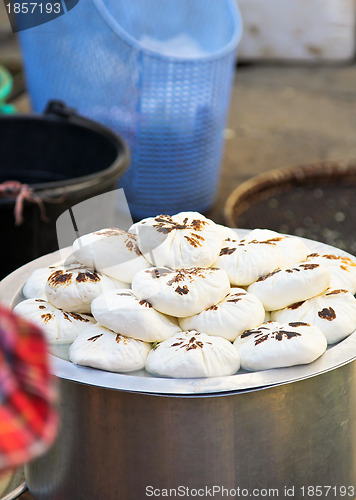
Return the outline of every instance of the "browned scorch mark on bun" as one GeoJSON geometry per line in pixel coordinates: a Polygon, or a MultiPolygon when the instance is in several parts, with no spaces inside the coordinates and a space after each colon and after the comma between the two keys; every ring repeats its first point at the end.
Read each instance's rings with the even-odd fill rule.
{"type": "Polygon", "coordinates": [[[139,304],[143,306],[148,308],[152,308],[152,307],[151,303],[146,300],[143,299],[139,301],[139,304]]]}
{"type": "Polygon", "coordinates": [[[257,282],[261,282],[264,281],[269,278],[282,271],[280,270],[282,269],[277,269],[272,272],[262,276],[257,279],[257,282]]]}
{"type": "Polygon", "coordinates": [[[84,317],[80,314],[72,312],[67,312],[63,311],[63,315],[66,320],[72,321],[72,319],[86,323],[90,321],[88,318],[84,317]]]}
{"type": "Polygon", "coordinates": [[[43,320],[45,324],[49,322],[49,321],[55,316],[50,313],[46,313],[46,314],[41,315],[41,317],[43,320]]]}
{"type": "Polygon", "coordinates": [[[287,305],[287,309],[295,310],[302,306],[305,302],[306,301],[299,301],[301,302],[297,302],[292,304],[288,306],[287,305]]]}
{"type": "Polygon", "coordinates": [[[145,273],[149,274],[152,278],[157,278],[157,279],[167,275],[170,275],[172,272],[172,270],[167,268],[156,268],[154,269],[149,269],[145,270],[145,273]]]}
{"type": "Polygon", "coordinates": [[[347,293],[349,293],[348,290],[344,289],[336,289],[338,290],[333,290],[327,293],[326,292],[326,296],[342,294],[347,293]]]}
{"type": "Polygon", "coordinates": [[[48,283],[53,286],[60,285],[66,286],[67,285],[71,283],[73,273],[71,272],[66,272],[62,270],[59,270],[55,271],[50,275],[48,279],[48,283]]]}
{"type": "Polygon", "coordinates": [[[115,236],[120,234],[124,234],[126,233],[125,231],[118,228],[105,228],[107,229],[100,230],[93,233],[93,234],[103,236],[115,236]]]}
{"type": "Polygon", "coordinates": [[[129,342],[129,338],[126,337],[120,334],[116,334],[115,340],[118,345],[121,341],[124,345],[127,345],[129,342]]]}
{"type": "Polygon", "coordinates": [[[138,256],[140,256],[142,255],[141,251],[140,251],[137,243],[137,239],[136,235],[129,233],[127,233],[127,237],[125,241],[125,246],[126,244],[127,249],[134,253],[138,256]]]}
{"type": "Polygon", "coordinates": [[[236,251],[236,248],[233,248],[225,247],[220,250],[219,256],[230,255],[236,251]]]}
{"type": "Polygon", "coordinates": [[[162,233],[167,234],[174,230],[185,230],[202,231],[204,227],[208,222],[203,220],[197,219],[193,219],[190,224],[188,222],[189,218],[185,218],[181,223],[175,221],[171,216],[167,215],[160,215],[154,218],[154,220],[157,223],[152,225],[157,231],[162,233]]]}
{"type": "Polygon", "coordinates": [[[325,308],[318,312],[318,316],[323,319],[325,319],[328,321],[332,321],[336,318],[336,314],[333,308],[329,307],[330,308],[325,308]]]}
{"type": "Polygon", "coordinates": [[[96,335],[92,337],[87,339],[87,341],[95,342],[97,340],[101,337],[103,336],[103,334],[100,334],[96,335]]]}
{"type": "Polygon", "coordinates": [[[87,282],[99,282],[101,278],[100,278],[99,274],[95,271],[87,271],[89,270],[83,272],[79,272],[76,278],[76,280],[78,283],[87,282]]]}
{"type": "Polygon", "coordinates": [[[192,247],[197,248],[202,246],[202,241],[205,241],[205,239],[201,236],[197,234],[191,233],[191,235],[190,237],[186,235],[184,237],[192,247]]]}
{"type": "Polygon", "coordinates": [[[300,267],[301,267],[305,270],[312,270],[320,266],[318,265],[320,264],[301,264],[300,267]]]}

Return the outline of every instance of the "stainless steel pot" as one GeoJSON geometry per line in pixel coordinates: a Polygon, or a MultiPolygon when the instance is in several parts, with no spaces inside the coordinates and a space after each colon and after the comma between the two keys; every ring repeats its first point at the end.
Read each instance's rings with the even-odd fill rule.
{"type": "MultiPolygon", "coordinates": [[[[234,376],[211,379],[178,380],[153,377],[143,371],[127,375],[110,373],[74,365],[53,355],[53,370],[60,379],[62,421],[57,441],[47,455],[31,463],[26,470],[27,486],[37,500],[142,500],[149,497],[164,497],[237,498],[247,496],[257,498],[308,498],[313,491],[321,498],[354,498],[356,486],[356,363],[356,333],[332,347],[317,361],[309,365],[252,373],[240,372],[234,376]]],[[[21,300],[21,286],[33,269],[53,263],[59,256],[51,253],[14,272],[0,284],[0,296],[12,305],[21,300]]],[[[316,251],[321,245],[309,242],[316,251]]]]}

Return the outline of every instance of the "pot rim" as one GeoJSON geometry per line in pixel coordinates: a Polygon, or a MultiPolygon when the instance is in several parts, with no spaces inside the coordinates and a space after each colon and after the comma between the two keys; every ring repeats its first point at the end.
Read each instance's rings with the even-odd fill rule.
{"type": "MultiPolygon", "coordinates": [[[[110,389],[153,395],[172,396],[191,396],[195,397],[231,394],[263,389],[294,382],[320,375],[352,362],[356,359],[356,331],[340,342],[329,347],[323,355],[312,363],[303,365],[252,372],[241,371],[231,376],[188,379],[178,379],[158,377],[150,374],[144,370],[125,374],[121,373],[115,373],[77,365],[51,354],[50,358],[52,371],[58,378],[87,385],[110,389]]],[[[21,267],[9,275],[0,282],[0,294],[2,303],[6,306],[12,307],[25,298],[20,294],[24,283],[36,268],[49,266],[71,254],[72,248],[68,247],[39,258],[21,267]]],[[[308,245],[312,252],[326,253],[335,252],[340,255],[344,255],[355,261],[354,257],[348,253],[326,244],[302,238],[308,245]]],[[[244,229],[235,230],[240,237],[244,235],[250,230],[244,229]]]]}

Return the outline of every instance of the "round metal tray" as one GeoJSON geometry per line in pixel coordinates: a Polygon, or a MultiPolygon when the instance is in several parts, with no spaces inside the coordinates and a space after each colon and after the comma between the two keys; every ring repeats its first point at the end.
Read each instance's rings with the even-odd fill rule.
{"type": "MultiPolygon", "coordinates": [[[[190,395],[197,396],[201,395],[254,390],[297,381],[318,375],[356,360],[356,331],[348,337],[337,344],[330,346],[322,356],[311,364],[253,372],[240,371],[233,376],[189,379],[175,379],[159,377],[150,374],[144,370],[123,374],[104,371],[92,368],[75,365],[68,360],[66,347],[62,345],[57,346],[59,355],[51,355],[52,372],[59,378],[110,389],[151,394],[170,395],[190,395]]],[[[25,281],[36,268],[49,266],[71,253],[71,247],[66,249],[43,256],[21,267],[0,282],[0,297],[3,304],[13,307],[24,298],[21,291],[25,281]]],[[[331,246],[310,240],[304,240],[312,252],[325,253],[334,253],[347,256],[356,262],[355,257],[331,246]]],[[[236,231],[239,236],[245,235],[249,230],[240,229],[236,231]]]]}

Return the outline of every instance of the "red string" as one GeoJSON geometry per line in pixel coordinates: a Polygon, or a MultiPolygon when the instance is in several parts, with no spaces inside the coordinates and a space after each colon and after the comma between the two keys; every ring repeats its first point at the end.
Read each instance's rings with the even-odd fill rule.
{"type": "Polygon", "coordinates": [[[46,216],[43,201],[39,196],[35,195],[34,190],[26,184],[21,183],[18,181],[11,180],[0,183],[0,197],[15,200],[15,206],[14,210],[15,220],[15,225],[20,225],[23,221],[23,214],[24,202],[25,200],[29,202],[36,203],[39,207],[41,213],[41,217],[43,221],[48,221],[48,218],[46,216]]]}

